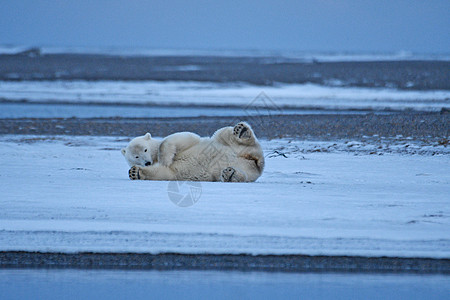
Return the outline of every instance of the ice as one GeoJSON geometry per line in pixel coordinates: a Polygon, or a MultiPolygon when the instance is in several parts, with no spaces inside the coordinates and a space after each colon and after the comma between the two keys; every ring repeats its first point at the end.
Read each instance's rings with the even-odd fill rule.
{"type": "Polygon", "coordinates": [[[128,138],[106,137],[29,136],[5,135],[0,137],[0,161],[2,166],[0,176],[0,251],[12,250],[77,252],[82,251],[115,252],[144,252],[286,254],[385,256],[450,258],[450,237],[448,229],[450,224],[450,157],[445,146],[430,145],[438,155],[430,155],[426,147],[413,141],[408,142],[422,151],[421,155],[404,152],[399,144],[383,155],[369,155],[373,145],[353,142],[312,142],[289,140],[262,141],[267,165],[263,176],[254,183],[225,183],[201,182],[202,193],[200,200],[191,207],[184,208],[176,206],[168,198],[168,182],[146,181],[130,181],[127,175],[128,167],[119,150],[127,144],[128,138]]]}
{"type": "Polygon", "coordinates": [[[307,108],[336,109],[401,110],[439,111],[443,108],[450,109],[450,92],[442,90],[420,91],[407,91],[390,88],[365,88],[334,86],[324,86],[313,84],[277,84],[273,86],[260,86],[245,84],[221,84],[209,82],[185,82],[169,81],[165,82],[147,81],[132,82],[128,81],[26,81],[14,82],[2,81],[0,85],[0,98],[16,101],[27,100],[33,102],[96,103],[158,104],[163,105],[189,104],[223,106],[231,105],[238,106],[247,106],[256,97],[262,93],[268,96],[276,107],[307,108]]]}

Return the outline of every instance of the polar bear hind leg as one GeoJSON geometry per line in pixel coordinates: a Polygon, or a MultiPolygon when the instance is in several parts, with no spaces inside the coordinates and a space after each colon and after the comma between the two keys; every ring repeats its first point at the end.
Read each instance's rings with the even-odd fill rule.
{"type": "Polygon", "coordinates": [[[253,145],[255,142],[255,136],[253,131],[249,124],[245,122],[238,122],[233,128],[233,134],[238,142],[242,144],[249,145],[253,145]]]}
{"type": "Polygon", "coordinates": [[[236,168],[230,167],[229,167],[221,171],[221,181],[224,182],[246,182],[247,180],[247,175],[242,171],[236,168]]]}
{"type": "Polygon", "coordinates": [[[171,165],[176,154],[180,152],[184,151],[200,142],[200,137],[196,134],[189,132],[181,132],[179,133],[175,133],[165,138],[159,146],[158,161],[160,164],[167,167],[171,165]]]}
{"type": "Polygon", "coordinates": [[[215,132],[212,138],[218,142],[224,145],[230,146],[235,145],[240,145],[251,146],[255,145],[256,141],[255,135],[254,135],[253,131],[248,123],[244,122],[239,122],[233,127],[229,126],[220,129],[215,132]]]}

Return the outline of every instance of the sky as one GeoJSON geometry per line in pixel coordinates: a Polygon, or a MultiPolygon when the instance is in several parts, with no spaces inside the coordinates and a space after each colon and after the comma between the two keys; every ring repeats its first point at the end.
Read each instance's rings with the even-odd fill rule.
{"type": "Polygon", "coordinates": [[[195,1],[169,0],[155,1],[133,0],[79,0],[75,1],[59,0],[0,0],[0,45],[71,47],[106,47],[172,49],[286,50],[336,52],[390,52],[409,51],[417,53],[450,53],[450,0],[375,0],[340,0],[274,1],[270,0],[250,1],[195,1]]]}

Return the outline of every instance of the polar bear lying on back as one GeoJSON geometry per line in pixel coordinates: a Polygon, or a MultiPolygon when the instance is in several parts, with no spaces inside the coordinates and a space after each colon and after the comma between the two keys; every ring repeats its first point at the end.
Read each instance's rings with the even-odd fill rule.
{"type": "Polygon", "coordinates": [[[211,138],[203,138],[193,133],[187,132],[173,133],[162,140],[158,140],[151,137],[150,133],[132,140],[126,148],[121,150],[131,168],[129,172],[129,178],[133,180],[139,179],[144,180],[175,180],[198,181],[253,182],[262,174],[264,167],[264,156],[260,145],[249,124],[241,122],[232,127],[225,127],[217,130],[211,138]]]}

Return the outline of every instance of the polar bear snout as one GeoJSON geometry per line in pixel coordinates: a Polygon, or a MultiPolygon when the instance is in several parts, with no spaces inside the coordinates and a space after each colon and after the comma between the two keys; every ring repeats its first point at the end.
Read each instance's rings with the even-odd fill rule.
{"type": "Polygon", "coordinates": [[[149,166],[153,164],[152,163],[151,161],[147,161],[145,164],[145,166],[149,166]]]}

